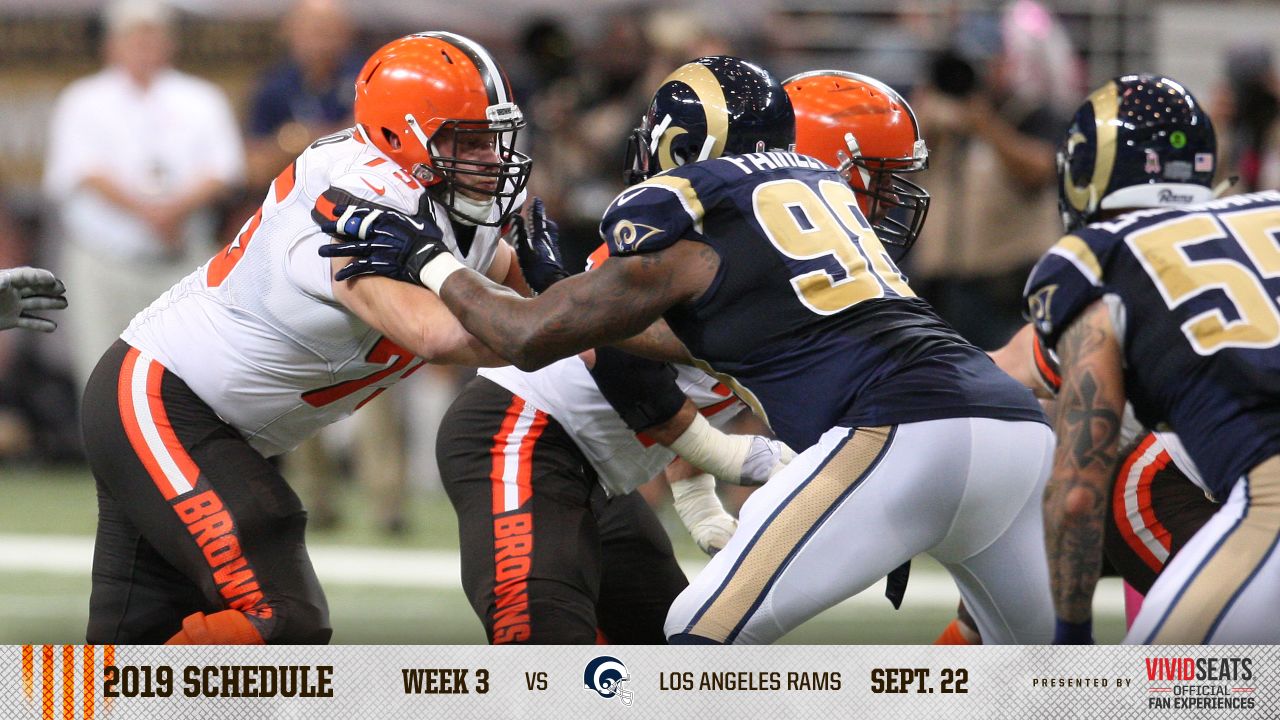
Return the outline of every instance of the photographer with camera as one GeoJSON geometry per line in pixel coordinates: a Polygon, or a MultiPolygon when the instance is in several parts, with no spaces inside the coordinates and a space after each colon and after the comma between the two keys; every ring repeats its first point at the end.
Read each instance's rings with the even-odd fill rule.
{"type": "Polygon", "coordinates": [[[999,347],[1020,325],[1020,293],[1029,269],[1059,228],[1055,192],[1055,143],[1066,127],[1071,105],[1079,93],[1076,57],[1060,24],[1042,6],[1028,0],[1009,3],[999,16],[972,15],[961,18],[948,46],[933,56],[926,81],[911,99],[931,148],[930,169],[921,176],[921,184],[932,194],[931,218],[911,259],[910,276],[941,315],[969,340],[983,348],[999,347]]]}

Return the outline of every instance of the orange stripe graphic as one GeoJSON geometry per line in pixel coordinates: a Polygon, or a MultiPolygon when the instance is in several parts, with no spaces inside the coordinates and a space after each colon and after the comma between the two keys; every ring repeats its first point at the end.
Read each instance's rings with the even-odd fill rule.
{"type": "Polygon", "coordinates": [[[505,512],[504,499],[504,485],[503,480],[505,464],[505,450],[509,436],[513,430],[524,407],[524,400],[518,396],[514,396],[511,404],[508,408],[503,422],[498,433],[494,437],[494,443],[491,449],[492,463],[491,470],[492,506],[494,516],[505,512]]]}
{"type": "Polygon", "coordinates": [[[29,702],[33,700],[34,660],[34,647],[31,645],[23,645],[21,654],[22,672],[22,688],[25,699],[29,702]]]}
{"type": "Polygon", "coordinates": [[[75,645],[63,645],[62,650],[62,702],[63,720],[75,720],[75,645]]]}
{"type": "Polygon", "coordinates": [[[138,421],[132,393],[132,376],[140,354],[136,348],[130,348],[122,363],[118,383],[118,405],[121,411],[121,420],[133,450],[165,499],[170,501],[176,494],[165,478],[163,473],[147,445],[138,421]]]}
{"type": "Polygon", "coordinates": [[[291,162],[275,179],[274,184],[274,189],[275,199],[277,204],[281,203],[292,191],[296,182],[296,171],[295,162],[291,162]]]}
{"type": "Polygon", "coordinates": [[[83,684],[84,720],[93,720],[95,707],[95,694],[97,671],[94,663],[95,649],[94,645],[84,645],[83,650],[83,684]]]}
{"type": "Polygon", "coordinates": [[[517,474],[517,480],[518,496],[517,507],[523,507],[532,495],[531,477],[533,463],[532,458],[534,447],[548,423],[548,416],[540,410],[535,410],[535,416],[526,435],[522,440],[519,450],[519,462],[517,474]]]}
{"type": "Polygon", "coordinates": [[[161,385],[164,369],[158,362],[151,362],[148,369],[147,382],[147,399],[152,420],[164,445],[175,463],[190,485],[194,487],[198,483],[199,469],[177,437],[168,418],[161,396],[161,385]]]}
{"type": "Polygon", "coordinates": [[[1168,553],[1171,549],[1171,535],[1155,515],[1152,499],[1152,486],[1156,473],[1162,470],[1172,460],[1167,452],[1162,449],[1144,470],[1140,479],[1138,489],[1139,506],[1146,526],[1157,542],[1168,553]]]}
{"type": "Polygon", "coordinates": [[[54,676],[53,672],[54,654],[52,645],[42,645],[41,692],[42,714],[43,720],[54,720],[54,676]]]}
{"type": "Polygon", "coordinates": [[[1162,564],[1143,543],[1136,533],[1127,511],[1126,500],[1128,480],[1134,466],[1154,442],[1154,435],[1148,434],[1125,460],[1115,478],[1116,482],[1113,491],[1113,511],[1114,519],[1122,537],[1136,555],[1155,572],[1160,572],[1162,564]]]}
{"type": "MultiPolygon", "coordinates": [[[[111,644],[103,646],[103,667],[110,665],[115,665],[115,646],[111,644]]],[[[103,709],[104,713],[109,712],[113,702],[113,698],[104,698],[103,703],[103,709]]]]}

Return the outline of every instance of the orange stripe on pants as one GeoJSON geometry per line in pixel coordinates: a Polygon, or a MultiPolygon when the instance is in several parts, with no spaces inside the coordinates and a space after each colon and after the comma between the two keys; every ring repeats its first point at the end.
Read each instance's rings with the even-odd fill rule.
{"type": "Polygon", "coordinates": [[[504,498],[504,485],[503,480],[506,462],[506,448],[508,439],[524,409],[524,400],[516,395],[508,407],[499,431],[494,437],[494,441],[491,450],[492,462],[490,479],[492,488],[493,508],[493,515],[500,514],[505,511],[504,498]]]}
{"type": "MultiPolygon", "coordinates": [[[[1164,563],[1146,544],[1129,517],[1126,502],[1130,478],[1135,466],[1148,452],[1156,442],[1155,435],[1148,435],[1125,460],[1116,478],[1116,486],[1113,490],[1113,513],[1116,524],[1126,544],[1156,574],[1162,571],[1164,563]]],[[[1170,533],[1155,516],[1151,498],[1151,487],[1156,473],[1163,469],[1170,460],[1168,453],[1162,449],[1142,470],[1137,482],[1135,496],[1143,526],[1168,554],[1171,548],[1170,533]]]]}
{"type": "Polygon", "coordinates": [[[178,496],[179,490],[165,472],[152,447],[147,442],[141,422],[147,422],[161,441],[163,450],[187,484],[193,488],[198,481],[199,469],[177,437],[170,423],[162,400],[161,391],[164,369],[158,362],[143,360],[137,348],[130,348],[125,355],[118,379],[117,398],[123,425],[132,448],[163,497],[168,501],[178,496]],[[145,372],[145,399],[148,419],[141,418],[133,386],[134,377],[137,371],[145,372]],[[139,361],[147,363],[142,369],[137,366],[139,361]]]}
{"type": "Polygon", "coordinates": [[[531,478],[533,461],[532,456],[534,448],[548,422],[548,416],[540,411],[535,411],[535,417],[519,448],[519,466],[517,475],[518,495],[517,507],[521,507],[531,498],[532,492],[531,478]]]}
{"type": "Polygon", "coordinates": [[[196,485],[199,475],[199,469],[176,435],[169,421],[162,399],[161,390],[164,368],[158,363],[152,362],[148,368],[147,381],[147,396],[151,418],[165,447],[183,475],[192,487],[196,485]]]}

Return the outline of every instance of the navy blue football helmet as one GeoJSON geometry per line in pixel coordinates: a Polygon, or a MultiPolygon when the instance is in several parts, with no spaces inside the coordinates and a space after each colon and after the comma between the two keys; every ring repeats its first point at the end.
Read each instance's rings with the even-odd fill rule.
{"type": "Polygon", "coordinates": [[[773,149],[790,150],[795,141],[795,121],[790,99],[778,80],[758,65],[735,57],[709,56],[686,63],[666,78],[656,92],[647,112],[629,140],[624,178],[629,186],[656,174],[685,164],[719,157],[773,149]]]}
{"type": "Polygon", "coordinates": [[[1102,211],[1167,206],[1174,207],[1210,200],[1213,196],[1213,178],[1216,167],[1216,138],[1210,119],[1199,103],[1182,85],[1166,77],[1141,74],[1118,77],[1093,93],[1077,111],[1058,154],[1059,206],[1068,233],[1099,218],[1102,211]]]}
{"type": "Polygon", "coordinates": [[[618,697],[624,705],[630,706],[632,701],[632,692],[623,688],[623,683],[630,680],[629,674],[624,664],[616,658],[611,656],[600,656],[589,662],[584,671],[584,684],[586,689],[593,690],[602,697],[607,699],[618,697]]]}

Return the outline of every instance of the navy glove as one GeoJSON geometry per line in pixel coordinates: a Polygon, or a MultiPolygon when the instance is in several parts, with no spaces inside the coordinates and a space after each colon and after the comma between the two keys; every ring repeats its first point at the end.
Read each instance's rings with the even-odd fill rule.
{"type": "Polygon", "coordinates": [[[541,293],[555,283],[569,276],[562,263],[562,255],[560,250],[558,224],[546,217],[544,205],[540,198],[534,197],[527,224],[517,218],[516,245],[518,260],[526,281],[535,292],[541,293]]]}
{"type": "Polygon", "coordinates": [[[414,217],[358,198],[344,191],[330,188],[322,196],[312,214],[320,229],[340,241],[320,247],[319,254],[324,257],[349,257],[356,258],[336,273],[334,279],[339,281],[372,274],[421,285],[420,274],[423,267],[436,256],[450,252],[443,240],[443,233],[430,218],[414,217]]]}

